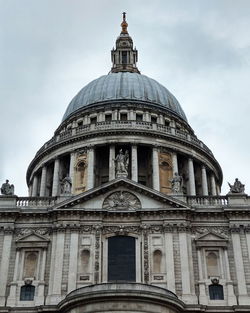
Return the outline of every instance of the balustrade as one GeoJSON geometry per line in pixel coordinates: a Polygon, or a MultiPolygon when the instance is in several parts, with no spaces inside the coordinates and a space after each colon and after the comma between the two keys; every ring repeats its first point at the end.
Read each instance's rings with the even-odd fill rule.
{"type": "Polygon", "coordinates": [[[46,207],[53,206],[56,202],[57,197],[18,197],[17,200],[16,205],[19,207],[46,207]]]}
{"type": "Polygon", "coordinates": [[[227,196],[187,196],[187,203],[192,206],[206,205],[217,206],[227,206],[228,204],[228,200],[227,196]]]}
{"type": "Polygon", "coordinates": [[[87,133],[92,131],[101,130],[118,129],[131,128],[143,130],[150,130],[165,134],[169,134],[176,137],[186,140],[191,141],[195,145],[204,150],[208,153],[212,155],[211,150],[201,141],[195,136],[189,134],[182,130],[167,126],[144,121],[140,121],[126,120],[128,121],[112,120],[114,121],[103,122],[99,122],[95,124],[82,125],[76,128],[74,132],[72,132],[72,129],[67,130],[59,135],[57,139],[54,136],[52,139],[45,143],[43,147],[38,151],[36,155],[38,155],[44,151],[47,148],[53,145],[58,142],[69,138],[75,136],[87,133]]]}

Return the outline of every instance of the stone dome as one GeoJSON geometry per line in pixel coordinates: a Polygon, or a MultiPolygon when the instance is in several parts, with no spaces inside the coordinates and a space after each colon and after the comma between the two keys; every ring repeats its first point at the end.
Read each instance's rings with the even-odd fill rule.
{"type": "Polygon", "coordinates": [[[63,121],[76,112],[87,106],[105,102],[117,101],[132,101],[145,102],[153,106],[157,105],[180,117],[184,120],[187,121],[185,114],[176,98],[162,85],[155,80],[139,73],[121,72],[116,73],[111,73],[107,75],[104,75],[94,80],[84,87],[79,92],[72,100],[68,106],[66,111],[63,117],[63,121]]]}

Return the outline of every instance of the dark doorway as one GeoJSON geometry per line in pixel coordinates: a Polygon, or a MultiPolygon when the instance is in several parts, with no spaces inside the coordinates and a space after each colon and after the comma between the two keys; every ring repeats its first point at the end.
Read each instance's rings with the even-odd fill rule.
{"type": "Polygon", "coordinates": [[[131,281],[136,282],[135,259],[135,238],[127,236],[116,236],[108,239],[108,282],[117,281],[131,281]]]}

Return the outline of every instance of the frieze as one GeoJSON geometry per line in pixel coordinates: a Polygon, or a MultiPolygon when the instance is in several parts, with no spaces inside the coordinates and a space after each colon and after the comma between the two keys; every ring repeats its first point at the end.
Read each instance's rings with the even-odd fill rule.
{"type": "Polygon", "coordinates": [[[227,238],[229,234],[229,229],[228,227],[218,226],[212,226],[210,227],[192,227],[192,233],[195,235],[200,235],[202,234],[211,232],[226,236],[227,238]]]}
{"type": "Polygon", "coordinates": [[[21,228],[19,229],[15,229],[15,233],[17,237],[17,238],[32,234],[37,234],[43,236],[48,236],[50,232],[50,228],[21,228]]]}
{"type": "Polygon", "coordinates": [[[141,233],[141,227],[139,226],[123,226],[119,225],[121,226],[103,226],[102,231],[102,233],[103,235],[110,234],[114,233],[120,235],[126,235],[130,233],[139,234],[141,233]]]}

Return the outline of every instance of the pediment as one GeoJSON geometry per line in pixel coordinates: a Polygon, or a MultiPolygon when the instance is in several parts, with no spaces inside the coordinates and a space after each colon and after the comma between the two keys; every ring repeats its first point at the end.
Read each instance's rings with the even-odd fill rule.
{"type": "Polygon", "coordinates": [[[34,232],[31,233],[26,235],[25,235],[16,240],[16,245],[19,247],[47,247],[49,242],[49,240],[45,237],[34,232]]]}
{"type": "Polygon", "coordinates": [[[197,247],[198,246],[227,246],[228,239],[222,235],[214,232],[206,232],[206,233],[199,236],[195,239],[197,247]]]}
{"type": "Polygon", "coordinates": [[[150,188],[137,183],[128,179],[120,178],[109,182],[101,186],[94,188],[76,196],[74,196],[57,204],[52,208],[53,210],[70,209],[95,210],[114,211],[133,211],[161,209],[189,209],[185,203],[179,200],[150,188]]]}

